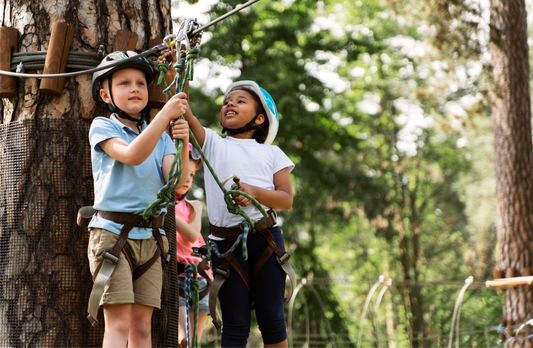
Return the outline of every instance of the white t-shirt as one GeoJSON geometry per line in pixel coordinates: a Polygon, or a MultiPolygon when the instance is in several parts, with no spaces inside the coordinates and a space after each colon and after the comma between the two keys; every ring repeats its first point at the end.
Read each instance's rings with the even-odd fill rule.
{"type": "MultiPolygon", "coordinates": [[[[237,175],[241,182],[274,191],[274,174],[283,169],[288,167],[290,173],[295,165],[278,146],[261,144],[252,139],[239,139],[228,136],[224,138],[211,129],[204,128],[206,133],[202,149],[221,182],[233,175],[237,175]]],[[[204,164],[204,176],[208,216],[211,224],[220,227],[235,227],[244,220],[242,216],[229,213],[224,199],[224,195],[205,163],[204,164]]],[[[257,221],[264,217],[252,202],[246,207],[240,207],[252,220],[257,221]]],[[[232,179],[225,184],[225,188],[229,191],[234,183],[232,179]]],[[[200,158],[199,152],[194,148],[192,154],[194,158],[200,158]]],[[[270,208],[264,206],[266,211],[270,208]]]]}

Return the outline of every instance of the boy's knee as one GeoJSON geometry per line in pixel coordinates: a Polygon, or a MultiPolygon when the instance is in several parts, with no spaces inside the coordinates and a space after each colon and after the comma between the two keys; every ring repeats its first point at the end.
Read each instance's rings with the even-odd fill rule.
{"type": "Polygon", "coordinates": [[[129,321],[127,320],[113,320],[115,321],[106,322],[105,329],[105,331],[109,333],[109,334],[113,333],[121,337],[125,337],[127,338],[129,333],[130,327],[129,321]]]}
{"type": "Polygon", "coordinates": [[[136,336],[141,337],[145,337],[151,335],[151,317],[139,316],[135,317],[134,315],[131,319],[130,328],[130,330],[134,331],[136,336]]]}

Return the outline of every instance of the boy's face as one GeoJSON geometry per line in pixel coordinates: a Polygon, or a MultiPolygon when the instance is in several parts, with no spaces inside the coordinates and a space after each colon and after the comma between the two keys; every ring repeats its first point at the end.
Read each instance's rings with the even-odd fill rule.
{"type": "MultiPolygon", "coordinates": [[[[237,129],[243,127],[248,123],[256,116],[258,107],[257,103],[250,92],[243,90],[235,90],[230,93],[224,102],[220,112],[221,123],[223,127],[230,129],[237,129]]],[[[264,123],[264,115],[261,114],[254,123],[254,125],[258,125],[264,123]]]]}
{"type": "MultiPolygon", "coordinates": [[[[146,106],[148,102],[148,88],[145,75],[141,70],[129,68],[119,70],[112,74],[112,85],[111,85],[114,104],[131,117],[138,118],[140,113],[146,106]]],[[[112,103],[108,89],[108,82],[104,81],[100,94],[103,101],[109,104],[112,103]]]]}

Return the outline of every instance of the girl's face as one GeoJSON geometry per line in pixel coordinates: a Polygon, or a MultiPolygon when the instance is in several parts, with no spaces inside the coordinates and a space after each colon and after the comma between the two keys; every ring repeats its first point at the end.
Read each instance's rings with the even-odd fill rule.
{"type": "MultiPolygon", "coordinates": [[[[148,102],[148,88],[145,75],[141,70],[131,68],[127,68],[116,71],[112,76],[112,85],[111,85],[114,104],[131,117],[138,118],[139,114],[146,106],[148,102]]],[[[108,84],[106,82],[100,92],[102,98],[107,104],[111,103],[111,98],[108,92],[108,84]]]]}
{"type": "Polygon", "coordinates": [[[189,172],[187,176],[186,180],[182,187],[176,190],[176,193],[181,195],[185,194],[189,191],[192,186],[193,180],[195,175],[197,163],[196,161],[189,157],[189,172]]]}
{"type": "MultiPolygon", "coordinates": [[[[258,106],[251,93],[244,90],[235,90],[230,93],[224,102],[220,112],[220,117],[222,126],[229,129],[237,129],[243,127],[253,119],[257,115],[258,106]]],[[[264,115],[260,115],[255,121],[254,125],[258,125],[264,122],[264,115]]]]}

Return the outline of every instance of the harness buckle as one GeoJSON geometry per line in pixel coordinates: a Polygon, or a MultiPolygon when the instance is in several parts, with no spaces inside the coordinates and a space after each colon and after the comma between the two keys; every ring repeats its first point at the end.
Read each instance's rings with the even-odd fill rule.
{"type": "Polygon", "coordinates": [[[105,261],[115,265],[118,265],[121,259],[120,258],[113,255],[108,251],[104,251],[102,255],[102,257],[104,260],[105,261]]]}
{"type": "Polygon", "coordinates": [[[201,259],[204,260],[208,258],[208,250],[207,245],[203,245],[199,247],[192,247],[192,251],[191,256],[203,258],[201,259]]]}
{"type": "Polygon", "coordinates": [[[280,265],[282,265],[288,261],[290,257],[290,254],[287,252],[285,252],[281,257],[277,257],[277,260],[280,265]]]}
{"type": "Polygon", "coordinates": [[[230,275],[230,273],[229,269],[226,271],[223,270],[219,268],[216,268],[215,271],[215,275],[218,275],[224,278],[224,279],[228,279],[230,275]]]}

